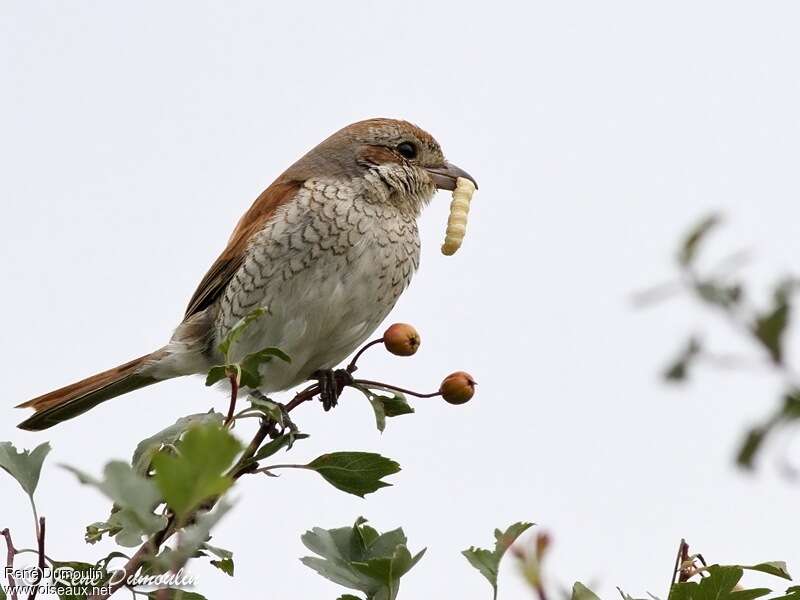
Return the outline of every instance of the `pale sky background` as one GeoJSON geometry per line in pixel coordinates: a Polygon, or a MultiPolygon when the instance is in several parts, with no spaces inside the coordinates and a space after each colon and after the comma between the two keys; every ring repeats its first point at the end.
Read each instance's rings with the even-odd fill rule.
{"type": "MultiPolygon", "coordinates": [[[[718,208],[729,217],[709,256],[748,246],[756,252],[746,276],[761,285],[796,267],[800,249],[800,143],[799,6],[792,2],[438,2],[216,2],[2,2],[0,6],[0,191],[1,313],[5,316],[0,358],[5,374],[0,437],[27,448],[49,439],[54,448],[38,491],[40,512],[48,518],[48,551],[58,559],[95,561],[112,546],[85,546],[83,526],[106,515],[108,502],[55,465],[66,462],[97,474],[107,459],[129,457],[137,441],[184,415],[227,404],[197,378],[172,381],[111,402],[44,434],[21,432],[13,426],[25,416],[12,405],[158,347],[169,337],[199,279],[224,245],[238,217],[281,170],[333,131],[362,117],[387,116],[409,119],[436,135],[449,159],[471,172],[480,184],[465,245],[453,259],[439,254],[450,197],[441,192],[422,217],[422,269],[387,321],[411,321],[424,336],[420,354],[407,360],[372,351],[362,362],[364,375],[430,390],[450,371],[468,369],[480,383],[476,399],[460,408],[436,400],[418,402],[418,414],[393,420],[379,436],[366,400],[351,391],[332,414],[308,404],[295,418],[312,437],[287,456],[299,462],[330,450],[376,450],[403,466],[392,486],[362,500],[339,492],[311,473],[288,471],[278,480],[247,477],[234,492],[239,504],[215,531],[214,543],[235,551],[234,580],[197,560],[192,566],[207,597],[334,598],[345,591],[302,566],[300,534],[312,526],[339,527],[364,514],[381,530],[403,525],[415,550],[427,545],[429,553],[403,581],[400,598],[488,599],[490,587],[459,553],[469,544],[490,545],[493,528],[523,519],[538,522],[556,538],[549,569],[554,581],[594,583],[606,599],[618,584],[631,593],[664,594],[679,538],[685,537],[712,562],[783,560],[800,573],[796,514],[800,490],[777,475],[774,450],[755,477],[736,471],[731,457],[744,428],[770,411],[779,387],[764,375],[701,372],[688,388],[667,389],[658,374],[691,330],[706,332],[720,350],[748,349],[726,333],[723,322],[682,299],[644,312],[631,308],[630,293],[669,277],[677,238],[701,215],[718,208]]],[[[27,501],[12,479],[0,476],[0,527],[11,527],[19,546],[33,545],[27,501]]],[[[501,572],[501,599],[528,597],[509,560],[501,572]]]]}

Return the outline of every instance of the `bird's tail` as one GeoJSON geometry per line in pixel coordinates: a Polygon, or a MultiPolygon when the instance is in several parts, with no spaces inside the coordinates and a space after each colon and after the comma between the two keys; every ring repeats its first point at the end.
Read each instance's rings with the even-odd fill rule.
{"type": "Polygon", "coordinates": [[[17,426],[23,430],[40,431],[84,413],[102,402],[162,380],[143,373],[144,367],[160,358],[164,351],[159,350],[59,389],[20,404],[17,408],[32,408],[37,412],[17,426]]]}

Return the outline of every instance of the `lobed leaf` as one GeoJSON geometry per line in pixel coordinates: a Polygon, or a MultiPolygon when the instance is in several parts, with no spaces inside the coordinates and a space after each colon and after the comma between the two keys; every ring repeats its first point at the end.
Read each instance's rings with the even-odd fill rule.
{"type": "Polygon", "coordinates": [[[172,425],[141,441],[137,446],[132,457],[131,462],[134,471],[145,476],[149,472],[152,459],[163,446],[175,444],[187,430],[194,426],[209,423],[220,425],[224,422],[224,415],[213,411],[190,415],[180,418],[172,425]]]}
{"type": "Polygon", "coordinates": [[[381,481],[383,477],[399,472],[400,468],[399,463],[375,453],[359,452],[335,452],[321,455],[304,467],[315,471],[336,488],[351,494],[362,497],[392,484],[381,481]]]}
{"type": "Polygon", "coordinates": [[[227,362],[231,347],[253,322],[268,313],[263,307],[258,307],[240,320],[234,325],[223,340],[218,347],[219,352],[225,357],[227,362]]]}
{"type": "Polygon", "coordinates": [[[51,448],[49,442],[44,442],[31,451],[25,450],[19,452],[11,442],[0,442],[0,467],[11,475],[21,486],[28,496],[32,498],[38,484],[43,462],[51,448]]]}
{"type": "MultiPolygon", "coordinates": [[[[575,582],[572,589],[571,600],[600,600],[600,598],[590,589],[580,582],[575,582]]],[[[623,599],[625,596],[623,593],[623,599]]]]}
{"type": "MultiPolygon", "coordinates": [[[[368,599],[383,600],[394,600],[398,593],[400,580],[424,555],[424,549],[412,557],[406,546],[407,540],[401,528],[381,534],[366,524],[366,520],[359,517],[353,526],[328,530],[317,528],[307,532],[301,538],[304,545],[318,556],[301,558],[301,562],[337,584],[364,592],[368,599]]],[[[351,595],[345,595],[340,598],[358,598],[351,595]]]]}
{"type": "Polygon", "coordinates": [[[753,600],[768,594],[772,591],[766,588],[744,589],[738,589],[738,584],[743,574],[743,567],[737,566],[727,566],[713,565],[708,567],[706,571],[708,575],[697,582],[685,582],[673,584],[669,593],[668,600],[753,600]]]}
{"type": "Polygon", "coordinates": [[[792,579],[788,572],[786,563],[783,561],[771,561],[757,564],[757,565],[746,566],[742,565],[742,569],[757,571],[783,578],[788,580],[792,579]]]}
{"type": "Polygon", "coordinates": [[[181,521],[203,502],[213,497],[219,496],[232,485],[232,479],[225,474],[241,447],[239,442],[226,430],[214,424],[204,424],[190,428],[176,446],[177,454],[173,455],[162,450],[151,460],[155,470],[154,480],[167,504],[181,521]]]}
{"type": "MultiPolygon", "coordinates": [[[[115,533],[120,545],[133,546],[140,544],[143,536],[157,532],[166,525],[166,516],[153,514],[154,509],[161,501],[161,496],[154,482],[134,472],[130,465],[122,461],[111,461],[104,467],[102,479],[97,479],[73,467],[61,465],[74,474],[82,484],[89,485],[96,488],[114,502],[116,509],[112,514],[107,523],[90,525],[99,529],[103,526],[115,533]]],[[[89,532],[87,527],[87,542],[89,532]]]]}
{"type": "Polygon", "coordinates": [[[492,586],[495,600],[497,596],[497,580],[499,565],[505,553],[521,534],[531,527],[534,523],[518,522],[509,526],[504,532],[498,529],[494,530],[495,542],[495,547],[493,551],[476,547],[471,547],[462,552],[468,562],[486,578],[492,586]]]}

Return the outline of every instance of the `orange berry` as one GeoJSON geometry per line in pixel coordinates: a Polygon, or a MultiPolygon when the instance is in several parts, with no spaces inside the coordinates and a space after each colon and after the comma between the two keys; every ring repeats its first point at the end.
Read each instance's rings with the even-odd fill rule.
{"type": "Polygon", "coordinates": [[[403,356],[410,356],[415,354],[421,343],[421,339],[418,333],[414,327],[408,324],[400,323],[395,323],[386,330],[383,336],[383,342],[387,350],[394,355],[403,356]]]}
{"type": "Polygon", "coordinates": [[[446,402],[456,405],[465,403],[473,397],[476,383],[470,374],[462,371],[458,371],[447,376],[443,381],[440,387],[440,392],[446,402]]]}

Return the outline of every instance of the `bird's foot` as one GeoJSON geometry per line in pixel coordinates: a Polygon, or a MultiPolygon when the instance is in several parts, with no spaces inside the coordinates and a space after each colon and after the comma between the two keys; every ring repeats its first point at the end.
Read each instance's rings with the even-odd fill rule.
{"type": "Polygon", "coordinates": [[[350,372],[345,369],[339,369],[335,370],[329,369],[316,371],[312,376],[318,383],[320,391],[320,399],[322,402],[324,410],[328,411],[336,405],[344,387],[353,383],[353,378],[350,372]]]}

